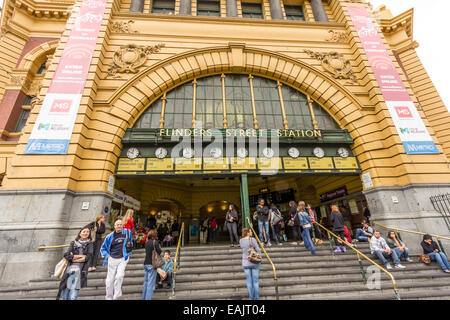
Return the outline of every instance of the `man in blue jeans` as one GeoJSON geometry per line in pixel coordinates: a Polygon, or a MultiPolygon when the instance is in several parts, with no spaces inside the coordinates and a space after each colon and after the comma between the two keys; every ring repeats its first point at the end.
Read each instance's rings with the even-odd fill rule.
{"type": "Polygon", "coordinates": [[[269,227],[269,220],[268,222],[269,214],[269,209],[268,207],[264,205],[264,199],[261,199],[257,202],[259,203],[257,207],[256,206],[258,220],[259,236],[261,242],[264,243],[263,230],[264,228],[265,232],[267,246],[271,246],[270,240],[269,227]]]}
{"type": "Polygon", "coordinates": [[[391,255],[395,266],[395,268],[401,269],[406,267],[400,264],[400,260],[395,251],[391,250],[384,239],[380,235],[380,231],[374,231],[373,236],[370,243],[371,254],[379,259],[382,263],[387,269],[392,269],[389,263],[386,259],[391,255]]]}
{"type": "Polygon", "coordinates": [[[355,238],[357,241],[364,242],[368,242],[368,238],[373,236],[373,228],[368,225],[367,223],[363,223],[363,228],[359,228],[356,230],[356,234],[355,238]]]}

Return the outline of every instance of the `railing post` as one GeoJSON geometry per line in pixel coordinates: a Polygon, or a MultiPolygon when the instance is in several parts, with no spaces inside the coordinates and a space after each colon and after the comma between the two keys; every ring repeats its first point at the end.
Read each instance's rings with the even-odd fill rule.
{"type": "Polygon", "coordinates": [[[332,242],[332,237],[331,237],[329,232],[327,232],[328,237],[330,246],[331,254],[333,256],[334,256],[334,252],[332,242]]]}
{"type": "Polygon", "coordinates": [[[363,279],[363,283],[366,284],[367,282],[365,271],[363,266],[362,261],[360,257],[360,255],[361,254],[357,253],[359,263],[361,271],[362,279],[363,279]]]}
{"type": "Polygon", "coordinates": [[[402,238],[401,237],[400,232],[397,230],[396,229],[397,233],[398,239],[403,242],[402,238]]]}
{"type": "Polygon", "coordinates": [[[446,256],[446,253],[441,241],[440,238],[437,238],[437,240],[441,249],[441,250],[446,256]]]}

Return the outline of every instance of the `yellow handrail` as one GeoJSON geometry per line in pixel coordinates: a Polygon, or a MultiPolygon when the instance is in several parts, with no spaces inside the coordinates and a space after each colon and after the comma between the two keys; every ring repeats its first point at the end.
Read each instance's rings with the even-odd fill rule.
{"type": "Polygon", "coordinates": [[[171,299],[175,299],[175,295],[176,279],[177,267],[177,263],[179,255],[181,245],[182,241],[182,238],[184,234],[184,222],[182,222],[181,229],[178,240],[177,248],[175,253],[174,264],[173,274],[172,283],[172,295],[171,299]]]}
{"type": "MultiPolygon", "coordinates": [[[[415,231],[404,229],[399,228],[395,227],[391,227],[385,226],[376,222],[372,221],[371,220],[371,224],[380,226],[381,227],[389,230],[393,230],[397,232],[400,231],[415,234],[419,235],[423,235],[427,234],[427,233],[415,231]]],[[[433,237],[434,237],[439,240],[440,239],[450,240],[450,237],[448,237],[432,234],[428,234],[433,237]]]]}
{"type": "Polygon", "coordinates": [[[276,270],[275,266],[270,257],[264,248],[254,229],[253,228],[251,221],[249,217],[247,217],[247,220],[250,227],[255,237],[268,260],[272,266],[274,275],[274,279],[276,295],[276,300],[279,300],[278,286],[277,279],[276,270]]]}
{"type": "Polygon", "coordinates": [[[361,264],[360,257],[360,256],[364,257],[364,258],[384,272],[389,276],[392,282],[393,286],[394,293],[397,300],[400,300],[400,296],[399,293],[395,279],[392,274],[368,257],[363,253],[355,248],[345,240],[343,240],[332,232],[317,222],[313,222],[316,224],[326,231],[328,235],[329,240],[330,238],[330,234],[334,236],[336,238],[341,242],[342,242],[348,247],[355,251],[357,254],[358,259],[361,264]]]}
{"type": "Polygon", "coordinates": [[[180,248],[181,243],[182,235],[184,231],[184,221],[181,226],[181,229],[179,237],[176,251],[175,255],[174,264],[174,272],[173,270],[174,275],[176,274],[177,270],[177,265],[178,255],[180,248]]]}
{"type": "MultiPolygon", "coordinates": [[[[64,244],[64,245],[48,246],[40,246],[38,247],[38,251],[43,251],[47,249],[63,248],[68,247],[71,245],[69,244],[64,244]]],[[[106,236],[102,236],[102,239],[106,238],[106,236]]]]}

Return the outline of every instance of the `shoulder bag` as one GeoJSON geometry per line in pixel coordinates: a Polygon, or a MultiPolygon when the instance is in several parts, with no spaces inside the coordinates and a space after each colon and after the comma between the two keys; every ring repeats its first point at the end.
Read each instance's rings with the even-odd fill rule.
{"type": "Polygon", "coordinates": [[[290,218],[290,220],[288,222],[288,226],[293,227],[295,225],[295,221],[294,223],[296,217],[298,214],[298,212],[295,212],[297,213],[293,216],[295,217],[290,218]]]}
{"type": "Polygon", "coordinates": [[[261,263],[262,259],[261,255],[257,252],[252,243],[251,238],[249,238],[250,247],[248,250],[248,261],[253,263],[257,264],[261,263]]]}
{"type": "Polygon", "coordinates": [[[130,253],[131,252],[133,248],[133,244],[131,239],[129,237],[129,233],[131,232],[127,232],[127,240],[128,240],[126,244],[126,249],[127,253],[130,253]]]}
{"type": "Polygon", "coordinates": [[[164,265],[164,262],[160,254],[157,253],[156,248],[156,242],[157,241],[153,240],[153,245],[152,260],[152,264],[153,268],[157,269],[158,268],[164,265]]]}
{"type": "Polygon", "coordinates": [[[418,258],[419,261],[424,263],[426,264],[430,264],[431,262],[430,256],[426,254],[421,254],[418,258]]]}
{"type": "Polygon", "coordinates": [[[277,215],[279,214],[275,212],[277,211],[272,211],[274,215],[274,216],[272,220],[272,224],[275,225],[282,221],[284,219],[279,215],[277,215]]]}
{"type": "Polygon", "coordinates": [[[58,278],[62,278],[63,275],[66,269],[68,264],[68,260],[66,258],[62,258],[55,267],[54,273],[54,277],[58,278]]]}

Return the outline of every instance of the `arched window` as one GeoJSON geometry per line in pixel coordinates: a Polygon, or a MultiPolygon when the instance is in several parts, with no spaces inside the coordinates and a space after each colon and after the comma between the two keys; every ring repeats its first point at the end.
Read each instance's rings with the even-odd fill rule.
{"type": "Polygon", "coordinates": [[[308,97],[296,89],[273,80],[252,75],[236,74],[223,74],[196,79],[169,91],[156,101],[143,113],[134,126],[136,128],[194,128],[231,128],[248,129],[252,128],[269,129],[309,129],[338,130],[339,126],[329,114],[319,105],[313,101],[308,103],[308,97]],[[318,127],[314,128],[313,115],[317,122],[318,127]]]}

